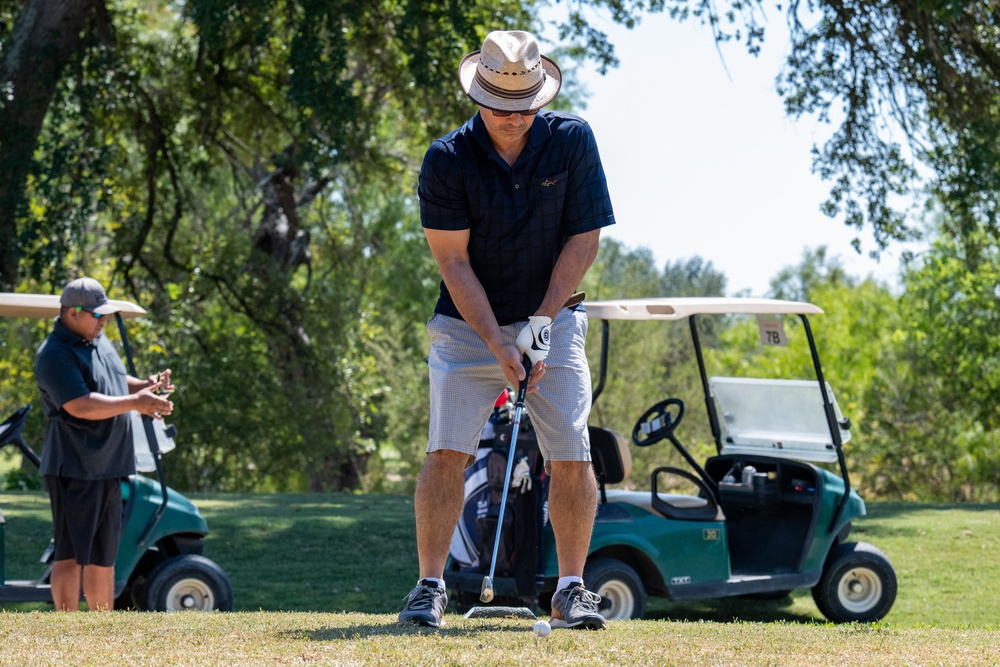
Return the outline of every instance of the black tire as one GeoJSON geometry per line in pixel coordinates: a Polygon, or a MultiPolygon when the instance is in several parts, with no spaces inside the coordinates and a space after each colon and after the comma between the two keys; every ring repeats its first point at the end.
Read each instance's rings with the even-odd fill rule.
{"type": "Polygon", "coordinates": [[[144,587],[144,608],[150,611],[231,611],[233,607],[233,597],[231,585],[227,576],[221,568],[211,560],[199,555],[188,554],[173,557],[158,565],[151,573],[144,587]]]}
{"type": "Polygon", "coordinates": [[[872,545],[863,542],[838,544],[830,553],[820,581],[812,590],[813,598],[821,613],[834,623],[860,622],[864,623],[878,621],[888,613],[894,603],[897,592],[897,581],[893,566],[885,554],[872,545]]]}
{"type": "Polygon", "coordinates": [[[641,579],[634,569],[622,561],[611,558],[603,558],[588,564],[584,574],[584,581],[587,588],[601,596],[600,614],[609,620],[640,619],[644,617],[647,597],[646,591],[641,579]]]}

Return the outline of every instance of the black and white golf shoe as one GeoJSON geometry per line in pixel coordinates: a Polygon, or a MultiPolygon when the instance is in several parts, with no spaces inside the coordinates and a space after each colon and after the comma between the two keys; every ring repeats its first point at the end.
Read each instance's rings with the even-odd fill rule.
{"type": "Polygon", "coordinates": [[[400,613],[398,619],[399,623],[408,623],[427,627],[438,628],[445,627],[444,614],[448,601],[447,595],[444,588],[439,588],[436,582],[428,582],[421,580],[418,584],[407,596],[407,604],[400,613]]]}
{"type": "Polygon", "coordinates": [[[585,589],[583,585],[575,584],[554,594],[551,603],[552,614],[550,621],[550,625],[553,629],[558,628],[583,629],[597,630],[605,628],[605,619],[598,611],[601,597],[595,593],[585,589]]]}

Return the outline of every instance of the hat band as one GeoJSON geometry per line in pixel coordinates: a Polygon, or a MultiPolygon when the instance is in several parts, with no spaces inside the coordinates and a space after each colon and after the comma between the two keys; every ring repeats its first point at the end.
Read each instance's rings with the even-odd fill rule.
{"type": "Polygon", "coordinates": [[[537,83],[527,88],[514,91],[499,87],[491,83],[485,79],[477,68],[475,75],[475,81],[485,92],[496,97],[511,100],[528,98],[533,96],[541,90],[546,80],[546,76],[544,71],[537,83]]]}

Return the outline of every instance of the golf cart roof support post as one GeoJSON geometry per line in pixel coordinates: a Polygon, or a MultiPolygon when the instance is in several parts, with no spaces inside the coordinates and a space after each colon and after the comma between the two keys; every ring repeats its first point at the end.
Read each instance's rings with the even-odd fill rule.
{"type": "Polygon", "coordinates": [[[690,314],[688,321],[702,385],[711,432],[717,448],[717,453],[721,453],[722,447],[722,433],[714,401],[713,401],[696,322],[696,315],[690,314]]]}
{"type": "Polygon", "coordinates": [[[598,382],[592,393],[592,405],[604,389],[607,373],[609,346],[609,322],[606,318],[601,320],[602,328],[602,338],[600,358],[599,375],[598,382]]]}
{"type": "MultiPolygon", "coordinates": [[[[155,466],[158,481],[161,488],[161,503],[151,517],[138,542],[137,548],[142,551],[165,511],[168,501],[168,493],[163,471],[159,447],[151,417],[142,414],[141,419],[155,466]]],[[[138,377],[131,348],[121,313],[115,313],[116,320],[126,358],[129,373],[134,377],[138,377]]]]}
{"type": "Polygon", "coordinates": [[[129,340],[126,332],[123,319],[120,312],[116,312],[115,315],[120,337],[124,350],[129,373],[134,377],[138,377],[129,340]]]}
{"type": "Polygon", "coordinates": [[[828,530],[832,533],[836,530],[849,499],[851,487],[839,426],[831,399],[826,390],[826,383],[814,337],[807,316],[803,314],[798,314],[803,324],[819,386],[823,401],[824,411],[834,447],[837,453],[838,461],[844,485],[844,494],[835,512],[828,530]]]}

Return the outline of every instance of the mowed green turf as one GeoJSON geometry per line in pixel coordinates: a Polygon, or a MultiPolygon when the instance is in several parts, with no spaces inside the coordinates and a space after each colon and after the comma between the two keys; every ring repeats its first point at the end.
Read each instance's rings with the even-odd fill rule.
{"type": "MultiPolygon", "coordinates": [[[[899,594],[893,610],[880,625],[838,626],[826,624],[806,590],[777,601],[730,599],[681,604],[651,599],[649,620],[612,623],[607,633],[556,631],[546,640],[533,637],[530,622],[493,619],[467,621],[458,614],[448,614],[448,628],[436,631],[397,627],[393,621],[417,575],[411,498],[396,496],[195,494],[191,496],[210,523],[205,555],[219,563],[231,577],[238,613],[169,615],[132,613],[64,615],[24,610],[47,609],[45,605],[9,605],[10,613],[0,613],[0,664],[106,664],[110,652],[116,662],[135,664],[306,664],[755,665],[1000,665],[1000,557],[1000,506],[944,506],[868,503],[869,515],[856,523],[852,538],[871,542],[891,557],[899,579],[899,594]]],[[[8,579],[34,578],[42,567],[36,562],[49,538],[48,505],[43,493],[3,493],[8,579]]]]}
{"type": "Polygon", "coordinates": [[[174,665],[205,665],[233,667],[245,665],[380,665],[402,667],[413,665],[498,666],[521,665],[536,667],[571,665],[629,667],[752,665],[783,667],[923,665],[972,667],[997,664],[996,646],[1000,640],[997,629],[911,628],[824,625],[645,621],[614,622],[603,632],[557,630],[544,639],[534,637],[529,621],[495,620],[468,621],[457,615],[442,631],[397,626],[389,615],[315,613],[241,612],[230,614],[146,614],[134,612],[61,614],[38,612],[23,614],[0,613],[0,664],[41,666],[174,665]]]}

